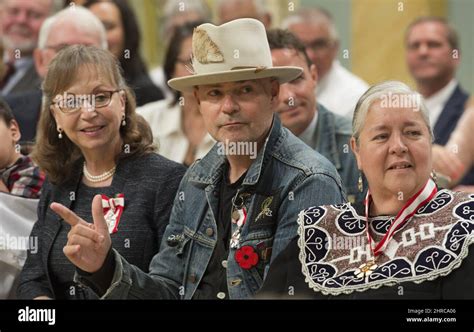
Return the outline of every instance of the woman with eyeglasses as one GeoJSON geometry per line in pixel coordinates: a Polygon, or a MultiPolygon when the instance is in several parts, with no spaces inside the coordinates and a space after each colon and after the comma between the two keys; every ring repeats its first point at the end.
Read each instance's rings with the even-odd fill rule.
{"type": "Polygon", "coordinates": [[[112,246],[141,270],[147,271],[150,260],[157,253],[179,183],[184,173],[184,167],[155,153],[151,131],[145,121],[135,113],[135,100],[120,73],[119,65],[111,53],[94,47],[75,45],[64,49],[53,59],[43,84],[43,106],[33,158],[47,176],[38,208],[38,219],[30,235],[38,244],[36,248],[30,248],[20,279],[18,294],[20,298],[39,299],[86,299],[92,297],[92,292],[85,288],[76,286],[74,280],[75,268],[62,253],[70,228],[55,212],[67,210],[78,221],[81,232],[86,233],[95,227],[92,222],[91,202],[96,195],[101,195],[102,209],[111,237],[112,246]]]}

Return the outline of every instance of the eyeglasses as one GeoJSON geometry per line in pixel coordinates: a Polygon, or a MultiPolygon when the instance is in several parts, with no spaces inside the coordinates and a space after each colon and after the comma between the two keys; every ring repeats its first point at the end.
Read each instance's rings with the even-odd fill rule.
{"type": "Polygon", "coordinates": [[[61,95],[57,95],[55,99],[52,104],[57,106],[62,113],[69,114],[78,111],[83,107],[89,111],[93,111],[97,108],[101,108],[109,106],[111,102],[113,94],[123,90],[114,90],[112,91],[101,91],[94,94],[77,95],[72,93],[65,92],[61,95]]]}

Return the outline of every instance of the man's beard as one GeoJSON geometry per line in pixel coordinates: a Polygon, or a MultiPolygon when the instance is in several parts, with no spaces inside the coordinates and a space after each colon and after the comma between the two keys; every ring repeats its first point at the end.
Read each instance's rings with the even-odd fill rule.
{"type": "Polygon", "coordinates": [[[29,40],[21,42],[16,42],[12,40],[6,35],[5,34],[2,38],[3,45],[5,50],[12,50],[15,52],[19,52],[21,53],[17,55],[15,54],[13,56],[18,58],[22,56],[22,54],[31,54],[36,46],[36,41],[34,40],[29,40]]]}

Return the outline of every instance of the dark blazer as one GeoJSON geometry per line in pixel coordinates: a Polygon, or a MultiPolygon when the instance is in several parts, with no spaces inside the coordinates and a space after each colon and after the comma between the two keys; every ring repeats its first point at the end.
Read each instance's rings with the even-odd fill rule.
{"type": "MultiPolygon", "coordinates": [[[[309,145],[329,160],[336,168],[341,177],[348,201],[351,202],[364,201],[365,193],[359,191],[358,186],[358,180],[359,172],[355,156],[349,149],[352,132],[352,127],[351,120],[345,117],[340,116],[328,110],[322,104],[317,104],[317,122],[315,130],[313,134],[312,141],[309,145]]],[[[366,184],[363,188],[367,188],[366,184]]]]}
{"type": "MultiPolygon", "coordinates": [[[[124,193],[125,207],[120,222],[118,232],[111,235],[112,241],[112,246],[134,264],[148,272],[148,265],[152,258],[158,251],[164,231],[167,225],[174,199],[180,182],[185,171],[184,167],[161,156],[153,153],[141,157],[124,159],[119,162],[111,186],[114,193],[124,193]],[[127,249],[123,244],[125,240],[134,245],[127,249]]],[[[48,207],[53,202],[58,202],[68,207],[72,206],[71,194],[76,192],[81,180],[83,159],[75,165],[70,180],[66,185],[56,186],[49,183],[44,186],[38,208],[38,219],[33,228],[30,236],[38,238],[38,253],[29,252],[21,274],[17,294],[19,298],[30,299],[43,295],[56,298],[54,283],[54,276],[50,275],[50,251],[61,227],[69,227],[66,223],[48,207]]]]}
{"type": "Polygon", "coordinates": [[[42,92],[38,87],[37,89],[15,94],[10,94],[4,98],[11,109],[20,128],[21,134],[21,142],[34,141],[36,136],[36,131],[41,111],[42,92]]]}
{"type": "MultiPolygon", "coordinates": [[[[449,139],[465,109],[465,105],[470,96],[461,89],[460,85],[458,85],[449,99],[441,113],[434,127],[435,144],[446,145],[449,139]]],[[[469,185],[474,185],[474,167],[472,167],[466,174],[460,182],[460,184],[469,185]]]]}
{"type": "Polygon", "coordinates": [[[37,73],[36,70],[35,66],[33,60],[24,75],[17,83],[9,92],[8,95],[12,94],[21,93],[31,90],[37,89],[39,88],[41,83],[41,79],[37,73]]]}
{"type": "Polygon", "coordinates": [[[465,108],[465,104],[469,97],[469,95],[461,89],[460,85],[458,85],[448,100],[439,117],[433,129],[435,138],[435,144],[446,145],[452,133],[455,128],[458,121],[463,113],[465,108]]]}

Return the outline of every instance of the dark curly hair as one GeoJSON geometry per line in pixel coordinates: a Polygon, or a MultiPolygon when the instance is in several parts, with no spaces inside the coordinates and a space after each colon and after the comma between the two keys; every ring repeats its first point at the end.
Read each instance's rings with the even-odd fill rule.
{"type": "Polygon", "coordinates": [[[119,10],[124,33],[124,50],[128,50],[130,53],[128,57],[120,56],[120,64],[123,69],[125,79],[129,83],[133,82],[144,75],[147,75],[147,68],[144,61],[139,52],[141,34],[136,16],[133,10],[130,6],[127,0],[87,0],[83,5],[84,7],[89,8],[98,3],[105,2],[113,3],[119,10]]]}
{"type": "MultiPolygon", "coordinates": [[[[168,47],[165,54],[163,68],[165,76],[166,82],[173,78],[176,64],[179,60],[178,58],[181,51],[182,45],[187,38],[192,37],[195,27],[196,27],[206,22],[203,21],[192,21],[179,26],[175,29],[173,34],[169,42],[168,47]]],[[[174,99],[172,103],[172,107],[177,104],[181,95],[180,91],[172,90],[174,95],[174,99]]],[[[191,61],[189,61],[189,65],[191,66],[191,61]]]]}

